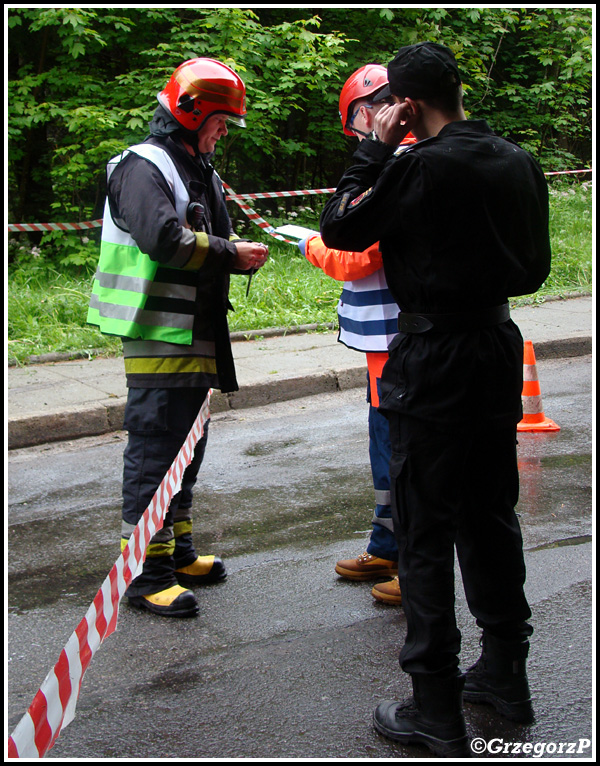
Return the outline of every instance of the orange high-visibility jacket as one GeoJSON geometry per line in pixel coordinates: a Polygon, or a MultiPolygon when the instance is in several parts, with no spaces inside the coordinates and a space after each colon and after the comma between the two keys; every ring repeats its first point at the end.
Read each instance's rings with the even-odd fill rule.
{"type": "Polygon", "coordinates": [[[339,322],[339,341],[350,348],[366,353],[370,379],[371,401],[374,406],[378,405],[376,382],[388,357],[387,350],[389,344],[397,332],[397,317],[399,310],[388,288],[382,264],[382,257],[377,243],[361,252],[343,251],[327,248],[319,235],[308,239],[305,245],[305,255],[312,264],[320,268],[329,276],[344,283],[337,309],[339,322]]]}

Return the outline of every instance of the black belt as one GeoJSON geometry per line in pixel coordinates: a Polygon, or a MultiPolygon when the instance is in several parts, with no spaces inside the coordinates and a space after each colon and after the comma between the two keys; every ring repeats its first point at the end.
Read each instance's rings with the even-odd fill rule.
{"type": "Polygon", "coordinates": [[[480,310],[475,312],[451,314],[418,314],[401,312],[398,316],[398,331],[405,333],[423,333],[428,331],[441,332],[461,332],[475,330],[504,323],[510,319],[509,303],[499,306],[480,310]]]}

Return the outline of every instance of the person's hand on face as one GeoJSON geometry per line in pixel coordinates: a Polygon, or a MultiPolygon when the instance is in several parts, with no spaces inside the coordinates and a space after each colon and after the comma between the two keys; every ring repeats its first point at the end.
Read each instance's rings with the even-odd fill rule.
{"type": "Polygon", "coordinates": [[[407,101],[391,104],[387,104],[375,115],[374,128],[375,132],[379,140],[392,146],[398,146],[401,142],[411,130],[411,122],[415,115],[413,104],[407,101]]]}

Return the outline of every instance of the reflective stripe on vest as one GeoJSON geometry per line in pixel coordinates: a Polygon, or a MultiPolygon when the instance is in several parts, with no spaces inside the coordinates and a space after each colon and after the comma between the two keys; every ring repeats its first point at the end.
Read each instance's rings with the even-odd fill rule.
{"type": "Polygon", "coordinates": [[[355,281],[345,282],[337,309],[340,329],[339,340],[350,348],[366,352],[385,352],[397,332],[397,318],[399,310],[388,288],[382,267],[369,276],[355,281]]]}
{"type": "MultiPolygon", "coordinates": [[[[179,253],[167,264],[160,264],[141,252],[130,234],[118,228],[112,219],[108,200],[105,204],[99,265],[94,280],[87,321],[98,326],[103,333],[132,338],[139,338],[188,345],[192,342],[197,277],[194,272],[185,272],[181,268],[189,258],[189,247],[179,253]]],[[[133,147],[129,150],[150,161],[158,167],[173,192],[179,225],[187,228],[186,215],[189,196],[170,156],[159,147],[146,144],[133,147]]],[[[108,177],[124,155],[111,159],[108,165],[108,177]]]]}
{"type": "Polygon", "coordinates": [[[214,341],[203,340],[195,338],[189,346],[144,340],[128,340],[123,343],[123,352],[126,375],[153,375],[196,374],[217,375],[214,341]]]}

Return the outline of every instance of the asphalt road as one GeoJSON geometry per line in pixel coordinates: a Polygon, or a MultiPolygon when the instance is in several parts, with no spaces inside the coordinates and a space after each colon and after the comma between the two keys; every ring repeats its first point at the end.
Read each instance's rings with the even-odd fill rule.
{"type": "MultiPolygon", "coordinates": [[[[335,561],[364,551],[372,512],[365,403],[361,390],[354,390],[214,415],[194,508],[198,552],[222,554],[230,572],[226,582],[199,590],[200,616],[190,620],[165,620],[121,605],[118,630],[99,649],[84,679],[75,719],[63,732],[47,758],[135,758],[292,759],[428,757],[428,750],[395,745],[373,732],[371,714],[380,699],[406,697],[409,679],[399,672],[397,657],[405,632],[403,609],[377,604],[370,595],[371,584],[344,582],[333,573],[335,561]]],[[[486,757],[518,757],[506,743],[530,743],[552,757],[562,757],[575,742],[577,759],[592,756],[592,362],[590,357],[538,362],[545,412],[562,427],[557,434],[524,434],[520,436],[521,498],[519,504],[528,568],[527,591],[535,629],[529,669],[537,720],[529,728],[511,725],[486,708],[465,705],[469,734],[487,743],[486,757]]],[[[8,464],[8,731],[12,732],[118,556],[121,457],[126,436],[119,434],[10,452],[8,464]]],[[[463,635],[462,665],[467,666],[479,656],[478,632],[466,608],[457,571],[457,616],[463,635]]]]}

